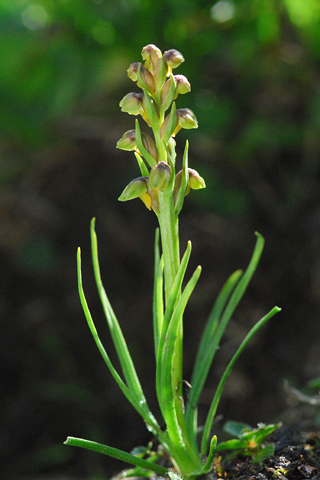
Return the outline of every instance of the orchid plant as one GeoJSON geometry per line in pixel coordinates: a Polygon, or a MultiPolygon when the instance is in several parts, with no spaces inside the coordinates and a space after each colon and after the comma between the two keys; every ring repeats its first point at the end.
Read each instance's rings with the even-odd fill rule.
{"type": "Polygon", "coordinates": [[[134,129],[127,131],[117,143],[118,148],[134,152],[141,175],[130,182],[119,197],[120,202],[140,198],[149,210],[154,211],[160,224],[155,235],[155,248],[153,314],[154,347],[156,364],[155,380],[156,392],[165,428],[159,427],[162,423],[155,418],[148,405],[119,323],[104,289],[100,274],[97,239],[95,231],[95,218],[91,223],[92,256],[95,279],[105,315],[122,370],[122,377],[116,370],[102,344],[93,321],[82,286],[80,248],[77,255],[79,292],[82,305],[89,327],[99,350],[113,377],[128,400],[141,416],[147,428],[163,447],[154,452],[149,448],[129,453],[99,443],[68,436],[65,444],[83,447],[115,457],[136,467],[132,470],[126,471],[124,476],[134,475],[149,476],[156,474],[193,479],[211,471],[218,440],[211,430],[224,385],[238,357],[255,333],[281,309],[275,307],[255,324],[244,339],[227,366],[217,387],[203,428],[198,428],[197,415],[199,399],[223,333],[236,307],[240,301],[256,268],[263,249],[264,239],[258,232],[254,251],[246,271],[237,270],[227,280],[216,300],[205,326],[196,357],[190,383],[183,378],[183,314],[201,273],[201,266],[197,267],[189,280],[184,282],[191,251],[191,241],[187,245],[184,254],[180,256],[179,227],[179,217],[186,196],[191,189],[205,189],[205,182],[198,172],[188,166],[188,140],[185,146],[181,168],[178,172],[175,148],[175,137],[181,128],[190,129],[199,127],[195,115],[189,108],[176,108],[175,100],[180,95],[191,91],[190,83],[184,75],[173,75],[173,71],[184,61],[182,54],[174,49],[162,53],[155,45],[148,45],[142,49],[142,62],[132,63],[128,70],[128,76],[142,91],[138,93],[129,93],[120,102],[121,110],[135,116],[140,115],[152,132],[152,136],[142,132],[138,118],[134,129]],[[189,395],[184,399],[183,390],[184,382],[189,386],[189,395]],[[166,465],[161,457],[165,455],[169,460],[166,465]]]}

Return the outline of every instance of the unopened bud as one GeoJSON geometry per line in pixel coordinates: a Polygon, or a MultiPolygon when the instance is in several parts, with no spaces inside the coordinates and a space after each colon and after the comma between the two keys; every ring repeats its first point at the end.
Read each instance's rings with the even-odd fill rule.
{"type": "Polygon", "coordinates": [[[127,71],[127,74],[130,79],[135,82],[138,80],[137,74],[139,66],[139,62],[136,62],[131,64],[127,71]]]}
{"type": "Polygon", "coordinates": [[[174,75],[174,78],[176,82],[176,95],[175,99],[178,95],[179,94],[185,94],[191,91],[191,86],[189,82],[185,76],[183,75],[174,75]]]}
{"type": "Polygon", "coordinates": [[[206,186],[204,179],[202,178],[196,170],[188,168],[189,177],[189,181],[188,183],[191,189],[196,189],[194,190],[205,188],[206,186]]]}
{"type": "Polygon", "coordinates": [[[161,105],[164,110],[168,109],[171,104],[173,100],[173,99],[177,97],[176,90],[177,92],[177,86],[175,78],[171,75],[169,79],[165,82],[161,90],[161,105]]]}
{"type": "Polygon", "coordinates": [[[141,176],[133,180],[127,185],[118,199],[120,201],[126,201],[141,197],[146,194],[147,190],[147,183],[148,177],[141,176]]]}
{"type": "Polygon", "coordinates": [[[160,135],[163,140],[167,143],[170,137],[175,135],[180,129],[180,126],[178,129],[178,119],[176,113],[176,111],[172,109],[169,115],[167,115],[160,129],[160,135]]]}
{"type": "MultiPolygon", "coordinates": [[[[184,194],[185,196],[189,194],[190,190],[190,188],[195,190],[199,189],[206,188],[205,182],[204,180],[199,174],[196,170],[188,168],[188,183],[184,194]]],[[[175,178],[174,189],[174,202],[176,202],[177,196],[179,191],[181,187],[182,177],[183,171],[181,170],[176,174],[175,178]]]]}
{"type": "Polygon", "coordinates": [[[178,51],[174,49],[173,49],[166,51],[163,55],[163,57],[169,67],[173,69],[174,68],[178,67],[179,65],[185,61],[185,60],[181,53],[178,51]]]}
{"type": "Polygon", "coordinates": [[[120,104],[121,110],[122,112],[126,112],[132,115],[139,115],[140,111],[142,107],[143,97],[143,93],[133,93],[133,92],[128,94],[121,100],[120,104]]]}
{"type": "Polygon", "coordinates": [[[152,189],[162,190],[166,187],[170,179],[171,173],[171,168],[166,162],[162,161],[155,166],[151,169],[149,176],[149,189],[154,190],[152,189]]]}
{"type": "Polygon", "coordinates": [[[126,132],[125,132],[121,138],[117,143],[116,148],[128,151],[132,151],[136,149],[136,135],[135,130],[130,130],[126,132]]]}
{"type": "Polygon", "coordinates": [[[144,61],[145,59],[145,65],[148,70],[153,74],[155,74],[156,69],[156,65],[158,61],[162,56],[162,53],[160,49],[154,45],[153,44],[149,44],[143,48],[141,54],[144,61]]]}
{"type": "Polygon", "coordinates": [[[198,128],[198,123],[195,115],[191,110],[186,108],[181,108],[183,109],[177,109],[176,112],[178,119],[178,124],[180,128],[188,129],[197,128],[198,128]]]}
{"type": "MultiPolygon", "coordinates": [[[[154,93],[156,89],[156,84],[154,76],[149,72],[145,66],[141,64],[140,71],[141,79],[148,89],[154,93]]],[[[143,85],[141,85],[141,88],[143,88],[143,85]]]]}
{"type": "Polygon", "coordinates": [[[153,158],[157,161],[158,157],[158,151],[156,147],[156,145],[153,139],[148,135],[142,132],[141,135],[141,137],[143,145],[147,151],[151,154],[153,158]]]}

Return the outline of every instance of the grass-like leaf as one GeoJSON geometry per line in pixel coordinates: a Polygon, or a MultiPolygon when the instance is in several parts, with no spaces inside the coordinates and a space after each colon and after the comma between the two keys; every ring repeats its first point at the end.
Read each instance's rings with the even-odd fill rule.
{"type": "Polygon", "coordinates": [[[164,364],[163,359],[163,353],[166,340],[166,336],[170,320],[171,320],[174,309],[180,297],[182,284],[188,264],[191,252],[191,243],[189,240],[187,247],[180,264],[171,292],[169,299],[167,304],[159,339],[159,343],[156,360],[156,385],[157,393],[159,400],[160,406],[163,405],[163,395],[162,385],[161,381],[164,364]]]}
{"type": "Polygon", "coordinates": [[[95,231],[95,218],[93,218],[91,222],[91,235],[92,257],[95,278],[98,291],[105,315],[110,331],[115,348],[117,353],[126,382],[129,388],[135,395],[138,398],[142,405],[146,405],[146,410],[148,410],[144,394],[131,357],[125,340],[118,321],[115,315],[103,286],[100,273],[100,269],[98,257],[98,250],[97,237],[95,231]]]}
{"type": "Polygon", "coordinates": [[[139,166],[142,176],[149,176],[149,171],[145,163],[141,157],[137,152],[134,152],[135,156],[139,166]]]}
{"type": "Polygon", "coordinates": [[[159,337],[161,334],[163,324],[164,308],[163,276],[163,269],[164,265],[163,258],[160,257],[159,238],[159,229],[156,229],[154,249],[154,280],[153,303],[153,327],[154,337],[155,357],[157,361],[159,342],[159,337]]]}
{"type": "Polygon", "coordinates": [[[164,416],[170,436],[175,444],[179,444],[181,440],[181,432],[177,420],[176,413],[174,389],[178,386],[172,386],[172,378],[173,360],[175,353],[175,345],[179,324],[188,301],[192,292],[195,287],[201,272],[201,267],[198,266],[185,288],[174,310],[165,336],[160,339],[160,344],[163,343],[163,349],[162,358],[157,361],[162,362],[162,368],[160,382],[160,387],[162,402],[162,412],[164,416]]]}
{"type": "Polygon", "coordinates": [[[270,312],[259,320],[250,330],[244,339],[234,355],[230,361],[224,373],[219,382],[215,395],[211,404],[209,412],[206,420],[202,438],[201,447],[201,453],[206,455],[208,441],[212,424],[225,383],[232,370],[233,367],[238,358],[248,343],[251,339],[262,326],[271,318],[282,309],[278,307],[274,307],[270,312]]]}
{"type": "Polygon", "coordinates": [[[105,454],[109,456],[130,464],[138,466],[150,471],[163,475],[167,473],[169,470],[161,466],[148,461],[131,454],[115,448],[95,442],[79,438],[73,437],[67,437],[67,439],[63,444],[73,446],[84,448],[100,453],[105,454]]]}
{"type": "Polygon", "coordinates": [[[223,332],[223,327],[220,328],[220,333],[216,334],[222,314],[233,290],[241,277],[243,271],[239,270],[231,275],[226,282],[220,292],[208,319],[204,330],[201,339],[194,366],[191,382],[192,388],[189,393],[186,415],[186,420],[189,430],[195,429],[191,426],[195,424],[194,419],[199,398],[205,383],[208,373],[213,361],[214,356],[217,350],[221,335],[223,332]]]}
{"type": "Polygon", "coordinates": [[[183,157],[182,174],[181,184],[178,192],[176,201],[175,206],[175,211],[177,218],[183,206],[185,194],[188,184],[189,177],[188,166],[188,155],[189,143],[187,140],[186,143],[183,157]]]}
{"type": "Polygon", "coordinates": [[[161,429],[152,414],[148,409],[145,403],[141,403],[141,396],[137,396],[134,392],[129,389],[120,376],[114,367],[100,339],[93,321],[85,296],[82,284],[81,263],[81,252],[79,247],[77,254],[77,263],[78,283],[78,287],[81,304],[89,327],[98,349],[106,364],[111,374],[125,396],[150,427],[155,434],[161,429]]]}
{"type": "Polygon", "coordinates": [[[256,232],[257,239],[254,251],[245,273],[241,276],[240,271],[235,272],[229,279],[224,286],[213,309],[208,321],[208,328],[210,335],[207,336],[205,329],[200,345],[200,352],[197,358],[191,381],[192,388],[190,392],[187,408],[187,424],[189,429],[194,428],[195,423],[194,418],[196,414],[197,403],[202,390],[215,354],[217,350],[224,332],[232,315],[243,296],[250,281],[257,267],[264,245],[264,240],[262,236],[256,232]]]}

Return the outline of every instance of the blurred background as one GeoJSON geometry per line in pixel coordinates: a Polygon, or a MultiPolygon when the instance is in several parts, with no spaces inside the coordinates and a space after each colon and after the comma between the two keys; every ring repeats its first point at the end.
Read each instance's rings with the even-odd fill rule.
{"type": "Polygon", "coordinates": [[[61,445],[68,435],[83,437],[130,451],[134,446],[146,444],[151,438],[137,414],[132,410],[111,377],[92,340],[78,299],[76,273],[76,248],[82,246],[84,286],[89,304],[111,358],[115,359],[94,283],[90,254],[89,223],[95,215],[104,283],[125,335],[151,408],[158,413],[154,390],[154,363],[151,322],[155,217],[139,200],[122,204],[116,200],[127,183],[139,174],[133,154],[116,150],[115,144],[126,130],[133,128],[134,117],[121,113],[118,104],[126,93],[138,90],[125,73],[132,62],[141,60],[141,47],[153,42],[163,51],[174,48],[182,52],[186,61],[177,70],[191,81],[192,93],[178,98],[178,106],[191,108],[199,120],[199,130],[181,131],[176,139],[180,162],[185,140],[190,140],[190,163],[205,179],[208,189],[188,195],[180,218],[182,249],[189,238],[194,243],[190,269],[201,263],[204,269],[185,316],[185,378],[189,381],[197,343],[207,317],[222,284],[235,269],[247,267],[255,242],[254,231],[259,231],[267,240],[262,260],[250,286],[230,324],[201,402],[200,420],[204,416],[218,380],[234,350],[250,327],[276,304],[284,309],[258,334],[241,357],[226,386],[219,412],[226,420],[238,420],[253,424],[287,419],[288,397],[283,387],[284,378],[300,389],[311,379],[319,376],[320,348],[320,4],[316,0],[22,0],[0,0],[0,252],[1,372],[0,461],[1,479],[107,480],[125,465],[104,456],[61,445]]]}

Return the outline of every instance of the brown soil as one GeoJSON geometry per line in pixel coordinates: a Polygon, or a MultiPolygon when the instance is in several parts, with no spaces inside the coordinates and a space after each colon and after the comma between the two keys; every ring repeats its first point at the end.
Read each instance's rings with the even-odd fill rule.
{"type": "Polygon", "coordinates": [[[313,479],[320,479],[320,438],[319,434],[313,433],[302,433],[288,428],[282,427],[268,438],[268,443],[273,443],[275,447],[274,455],[267,458],[260,464],[251,462],[250,457],[244,457],[238,456],[227,461],[222,459],[216,463],[215,472],[215,477],[228,479],[255,480],[264,480],[277,478],[282,480],[313,479]]]}

